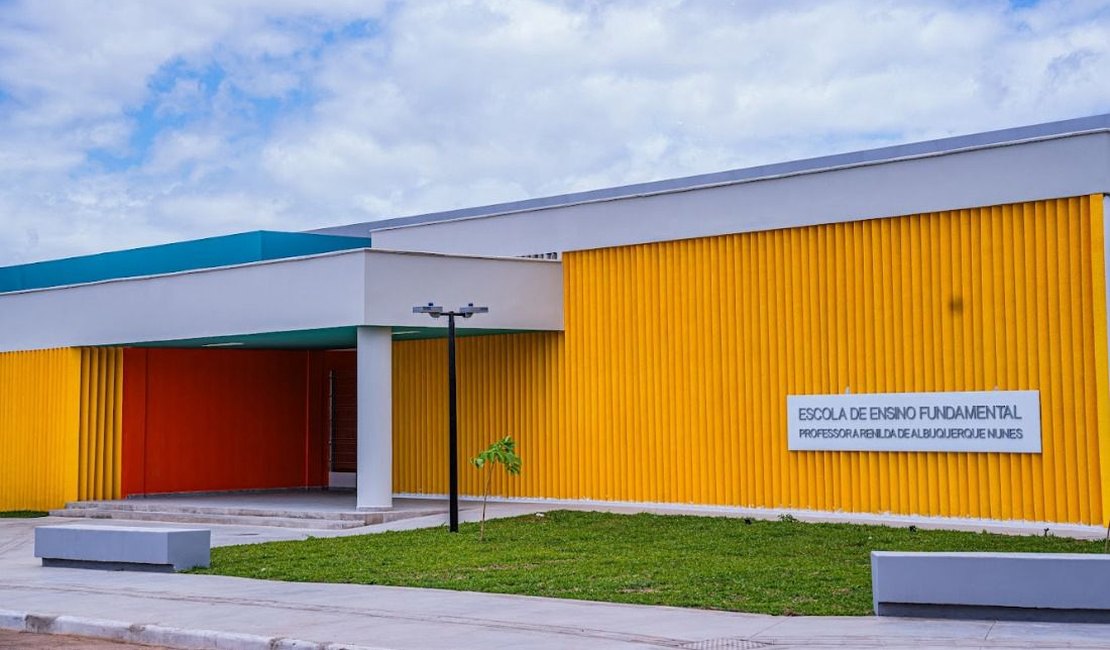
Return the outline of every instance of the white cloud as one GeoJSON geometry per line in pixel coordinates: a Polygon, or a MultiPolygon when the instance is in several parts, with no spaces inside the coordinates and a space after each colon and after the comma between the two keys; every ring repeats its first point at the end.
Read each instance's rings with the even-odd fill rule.
{"type": "Polygon", "coordinates": [[[204,174],[196,173],[196,166],[202,169],[218,166],[226,157],[231,155],[229,144],[223,134],[217,132],[207,133],[191,131],[173,131],[158,138],[153,154],[144,168],[147,173],[163,175],[178,172],[186,175],[194,180],[199,180],[204,174]]]}
{"type": "Polygon", "coordinates": [[[660,0],[601,3],[528,0],[428,1],[391,4],[258,0],[65,2],[48,0],[0,5],[0,264],[256,228],[301,229],[706,172],[893,143],[1110,111],[1110,9],[1105,2],[1044,2],[1016,11],[1008,3],[850,0],[769,3],[660,0]]]}

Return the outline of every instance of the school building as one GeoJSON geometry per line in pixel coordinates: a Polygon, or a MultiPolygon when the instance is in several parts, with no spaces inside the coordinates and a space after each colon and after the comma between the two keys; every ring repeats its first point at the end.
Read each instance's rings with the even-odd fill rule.
{"type": "MultiPolygon", "coordinates": [[[[461,322],[458,352],[460,463],[499,437],[513,435],[525,462],[521,476],[495,478],[496,493],[508,498],[733,506],[1105,525],[1110,517],[1110,379],[1108,375],[1105,205],[1110,186],[1110,114],[1059,122],[610,189],[297,233],[254,232],[0,268],[0,510],[58,508],[67,502],[170,493],[330,487],[354,489],[361,508],[388,508],[395,497],[447,492],[447,391],[445,322],[412,311],[420,304],[489,306],[489,312],[461,322]]],[[[462,494],[479,494],[479,474],[462,468],[462,494]]]]}

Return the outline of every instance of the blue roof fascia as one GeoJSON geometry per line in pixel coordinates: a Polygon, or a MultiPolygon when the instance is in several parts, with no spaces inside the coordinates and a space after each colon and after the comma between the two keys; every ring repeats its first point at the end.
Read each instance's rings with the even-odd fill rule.
{"type": "Polygon", "coordinates": [[[115,279],[171,273],[370,247],[371,238],[271,231],[253,231],[235,234],[111,252],[4,267],[0,267],[0,293],[80,284],[115,279]]]}

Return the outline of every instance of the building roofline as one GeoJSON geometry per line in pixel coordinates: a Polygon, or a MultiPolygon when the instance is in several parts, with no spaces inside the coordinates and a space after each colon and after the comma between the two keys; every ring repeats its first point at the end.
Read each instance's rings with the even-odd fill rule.
{"type": "Polygon", "coordinates": [[[153,276],[182,271],[230,266],[251,262],[303,256],[316,253],[372,246],[369,237],[345,237],[320,233],[290,232],[267,230],[256,230],[230,234],[26,263],[0,267],[0,295],[17,291],[83,284],[109,279],[153,276]]]}
{"type": "Polygon", "coordinates": [[[881,164],[909,159],[931,157],[972,150],[1010,146],[1030,142],[1057,139],[1110,131],[1110,113],[1091,116],[897,145],[697,175],[496,204],[350,224],[313,230],[312,233],[351,234],[352,229],[366,227],[367,233],[443,222],[492,217],[515,213],[530,212],[582,204],[680,192],[846,168],[881,164]]]}
{"type": "Polygon", "coordinates": [[[461,254],[430,251],[378,248],[367,246],[357,246],[338,250],[253,260],[208,266],[200,266],[172,271],[108,277],[92,280],[0,291],[0,302],[8,296],[64,290],[87,286],[144,281],[154,279],[210,273],[253,267],[260,267],[357,254],[428,257],[474,260],[485,260],[533,264],[562,264],[560,260],[530,258],[518,256],[479,254],[461,254]]]}

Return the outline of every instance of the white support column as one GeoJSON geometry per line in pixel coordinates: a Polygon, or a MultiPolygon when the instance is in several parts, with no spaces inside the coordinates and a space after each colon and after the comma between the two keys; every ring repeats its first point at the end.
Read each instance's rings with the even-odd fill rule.
{"type": "Polygon", "coordinates": [[[356,503],[358,508],[392,508],[392,367],[391,360],[392,336],[390,327],[357,327],[357,474],[356,503]]]}

